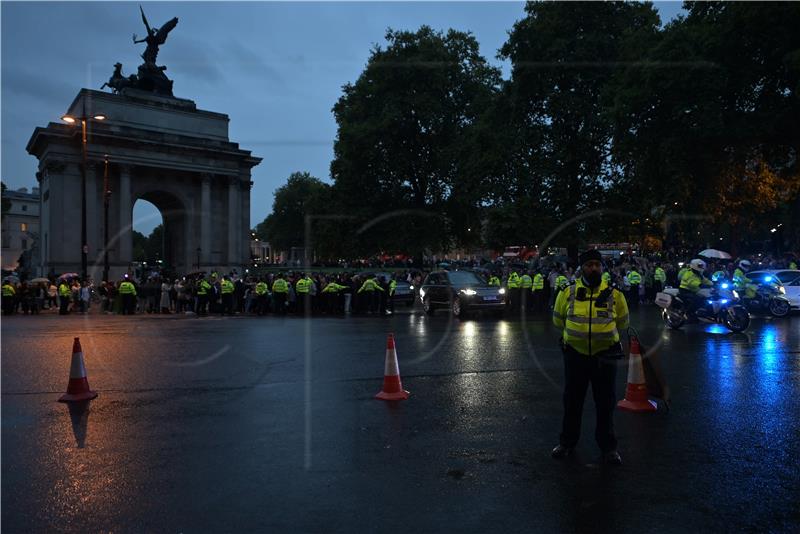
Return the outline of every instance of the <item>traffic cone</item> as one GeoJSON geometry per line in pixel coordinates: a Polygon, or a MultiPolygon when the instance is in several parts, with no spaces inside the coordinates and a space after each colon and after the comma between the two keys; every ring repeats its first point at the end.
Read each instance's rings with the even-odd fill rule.
{"type": "Polygon", "coordinates": [[[617,403],[618,408],[630,411],[641,411],[648,412],[657,410],[657,403],[648,399],[648,393],[645,379],[640,346],[638,340],[635,336],[631,336],[630,343],[630,350],[627,385],[625,398],[617,403]]]}
{"type": "Polygon", "coordinates": [[[82,351],[79,338],[75,336],[74,341],[69,381],[66,393],[59,398],[59,402],[68,402],[85,401],[93,399],[97,397],[97,393],[89,389],[82,351]]]}
{"type": "Polygon", "coordinates": [[[408,391],[403,390],[400,376],[397,356],[393,334],[389,333],[387,340],[387,347],[385,361],[385,370],[383,386],[382,390],[374,398],[385,400],[403,400],[408,399],[409,395],[408,391]]]}

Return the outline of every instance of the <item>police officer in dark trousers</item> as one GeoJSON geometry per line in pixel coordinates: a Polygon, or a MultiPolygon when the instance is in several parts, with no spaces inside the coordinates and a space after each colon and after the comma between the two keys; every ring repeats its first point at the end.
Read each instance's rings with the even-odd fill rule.
{"type": "Polygon", "coordinates": [[[558,459],[566,457],[574,451],[579,438],[583,405],[587,389],[591,382],[596,411],[596,427],[595,438],[602,451],[604,462],[617,465],[621,463],[613,426],[613,414],[616,403],[615,380],[617,362],[623,355],[620,343],[619,331],[627,328],[629,320],[627,303],[622,293],[602,279],[603,268],[600,253],[596,250],[589,250],[580,255],[581,277],[558,294],[553,311],[553,322],[562,332],[562,347],[564,355],[565,383],[563,396],[564,418],[558,446],[552,450],[552,456],[558,459]]]}

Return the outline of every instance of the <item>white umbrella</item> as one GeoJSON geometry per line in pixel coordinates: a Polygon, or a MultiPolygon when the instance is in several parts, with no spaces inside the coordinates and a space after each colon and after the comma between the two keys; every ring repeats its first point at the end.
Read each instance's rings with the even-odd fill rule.
{"type": "Polygon", "coordinates": [[[716,259],[732,259],[731,255],[723,251],[718,250],[714,249],[707,249],[700,252],[699,255],[707,258],[716,259]]]}

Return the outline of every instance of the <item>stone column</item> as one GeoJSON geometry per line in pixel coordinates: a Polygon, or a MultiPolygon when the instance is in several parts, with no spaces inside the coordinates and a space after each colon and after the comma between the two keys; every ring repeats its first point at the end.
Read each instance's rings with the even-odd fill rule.
{"type": "Polygon", "coordinates": [[[230,177],[228,191],[228,208],[227,212],[228,218],[228,263],[231,268],[240,266],[241,261],[240,255],[241,248],[239,232],[239,219],[240,215],[239,192],[239,177],[230,177]]]}
{"type": "MultiPolygon", "coordinates": [[[[122,268],[127,271],[128,264],[132,263],[132,216],[131,193],[131,165],[120,165],[119,184],[118,191],[112,193],[116,193],[119,200],[119,233],[117,237],[117,247],[119,251],[119,262],[123,264],[122,268]]],[[[108,238],[113,242],[114,236],[108,238]]]]}
{"type": "Polygon", "coordinates": [[[102,267],[102,255],[103,245],[101,236],[102,214],[102,206],[98,200],[98,185],[97,181],[98,171],[102,172],[102,168],[98,169],[98,164],[94,162],[88,162],[86,173],[86,207],[88,258],[88,269],[89,273],[95,280],[99,280],[97,273],[97,266],[98,262],[102,267]]]}
{"type": "Polygon", "coordinates": [[[239,255],[239,259],[244,265],[249,265],[251,261],[251,257],[250,245],[251,239],[250,230],[251,226],[250,221],[250,193],[252,185],[249,171],[240,173],[240,204],[241,208],[239,236],[241,241],[239,255]]]}
{"type": "Polygon", "coordinates": [[[201,189],[200,224],[200,234],[201,262],[206,266],[210,265],[211,261],[211,175],[204,172],[201,176],[201,189]]]}

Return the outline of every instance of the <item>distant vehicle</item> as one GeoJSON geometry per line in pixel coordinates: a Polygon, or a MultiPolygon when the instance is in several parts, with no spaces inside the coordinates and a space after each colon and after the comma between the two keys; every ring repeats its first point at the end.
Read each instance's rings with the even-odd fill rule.
{"type": "Polygon", "coordinates": [[[433,315],[438,308],[449,308],[455,317],[461,318],[471,311],[486,310],[500,313],[505,309],[506,301],[505,289],[495,286],[489,286],[488,282],[472,271],[438,271],[428,274],[419,291],[423,307],[427,315],[433,315]]]}
{"type": "Polygon", "coordinates": [[[800,309],[800,270],[784,269],[779,269],[775,270],[759,270],[746,273],[747,277],[758,282],[769,282],[772,280],[764,280],[768,277],[775,277],[781,284],[785,292],[784,296],[788,299],[792,309],[800,309]]]}
{"type": "Polygon", "coordinates": [[[524,262],[534,258],[538,255],[538,249],[535,247],[513,246],[507,246],[502,254],[502,258],[506,261],[518,260],[524,262]]]}

